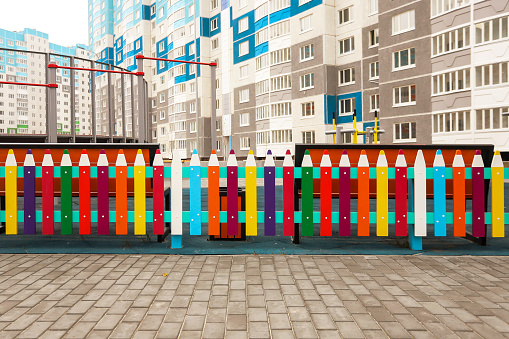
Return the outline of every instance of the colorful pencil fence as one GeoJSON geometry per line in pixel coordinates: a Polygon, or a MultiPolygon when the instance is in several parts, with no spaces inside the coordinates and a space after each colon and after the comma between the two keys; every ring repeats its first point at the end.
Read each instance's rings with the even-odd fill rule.
{"type": "Polygon", "coordinates": [[[376,224],[376,236],[387,236],[392,229],[396,236],[409,236],[414,248],[418,248],[419,240],[427,236],[426,227],[430,224],[434,226],[434,235],[462,237],[469,231],[475,237],[485,237],[486,224],[491,224],[491,237],[504,237],[509,215],[505,213],[504,196],[504,179],[509,179],[509,169],[504,168],[500,152],[495,152],[490,167],[486,167],[478,150],[471,164],[466,164],[460,151],[456,153],[452,166],[447,169],[440,149],[436,152],[433,167],[426,168],[423,153],[420,149],[414,159],[407,159],[401,150],[394,164],[389,164],[384,151],[380,152],[375,168],[371,167],[364,150],[358,159],[351,159],[346,150],[342,154],[338,165],[333,165],[329,153],[325,150],[319,167],[314,166],[308,151],[304,155],[301,167],[296,167],[288,150],[281,167],[276,166],[272,153],[268,152],[263,167],[257,167],[253,152],[249,153],[245,167],[240,167],[233,151],[229,154],[226,167],[220,167],[216,154],[212,153],[207,166],[201,167],[197,152],[193,153],[189,167],[184,167],[176,152],[170,167],[165,167],[161,154],[157,152],[152,166],[148,166],[140,150],[137,155],[133,166],[128,166],[122,150],[115,159],[108,159],[103,150],[95,166],[91,166],[86,150],[82,152],[78,166],[73,165],[67,151],[62,156],[59,166],[55,166],[50,150],[46,151],[41,166],[36,166],[32,152],[28,151],[24,159],[16,159],[12,149],[0,169],[0,177],[5,179],[5,210],[0,212],[0,222],[5,222],[7,234],[19,234],[23,222],[23,234],[36,234],[36,222],[42,223],[42,234],[91,234],[91,223],[97,223],[97,233],[101,235],[128,235],[128,222],[134,223],[134,235],[164,234],[164,224],[171,222],[172,248],[182,248],[183,224],[189,223],[189,235],[202,235],[202,223],[208,223],[208,235],[220,235],[220,223],[227,223],[227,235],[236,235],[239,231],[238,223],[246,223],[246,235],[256,237],[259,222],[264,224],[264,235],[274,236],[280,227],[284,236],[295,236],[295,223],[301,224],[302,236],[331,236],[334,229],[339,231],[339,236],[351,236],[352,222],[357,224],[357,236],[370,236],[370,224],[376,224]],[[227,181],[227,209],[220,212],[219,187],[221,177],[227,181]],[[238,211],[238,197],[239,179],[245,179],[246,198],[245,211],[238,211]],[[185,212],[182,207],[183,179],[189,179],[190,210],[185,212]],[[426,209],[426,180],[433,181],[433,212],[426,209]],[[339,212],[333,212],[332,185],[336,178],[339,182],[339,212]],[[134,181],[134,211],[128,211],[127,179],[134,181]],[[453,210],[446,211],[446,180],[452,180],[453,210]],[[147,210],[146,178],[153,178],[152,211],[147,210]],[[376,180],[376,210],[370,210],[369,180],[376,180]],[[282,211],[276,211],[276,179],[282,179],[282,211]],[[171,208],[165,211],[164,197],[165,179],[170,179],[171,195],[171,208]],[[264,201],[262,210],[258,208],[257,179],[263,179],[264,201]],[[394,180],[395,212],[389,211],[389,180],[394,180]],[[60,178],[61,205],[54,208],[55,178],[60,178]],[[358,188],[357,211],[351,211],[351,189],[354,182],[358,188]],[[73,209],[73,179],[79,183],[79,207],[73,209]],[[296,180],[301,180],[301,209],[299,212],[295,194],[296,180]],[[467,212],[465,203],[467,188],[471,188],[472,210],[467,212]],[[486,180],[491,180],[491,202],[487,209],[486,193],[486,180]],[[314,199],[313,180],[320,180],[320,198],[314,199]],[[207,189],[207,210],[202,210],[202,187],[207,189]],[[35,204],[36,196],[42,197],[42,210],[38,211],[35,204]],[[98,203],[96,211],[91,210],[91,200],[96,195],[98,203]],[[115,196],[115,209],[109,210],[109,196],[115,196]],[[24,202],[22,211],[18,206],[18,196],[23,196],[24,202]],[[42,191],[36,192],[36,180],[42,183],[42,191]],[[94,179],[97,183],[97,192],[90,192],[94,179]],[[407,160],[413,160],[414,167],[407,167],[407,160]],[[318,210],[312,206],[318,199],[320,206],[318,210]],[[115,192],[111,192],[110,181],[114,182],[115,192]],[[452,225],[452,235],[447,229],[447,225],[452,225]],[[73,223],[78,223],[77,230],[73,229],[73,223]]]}

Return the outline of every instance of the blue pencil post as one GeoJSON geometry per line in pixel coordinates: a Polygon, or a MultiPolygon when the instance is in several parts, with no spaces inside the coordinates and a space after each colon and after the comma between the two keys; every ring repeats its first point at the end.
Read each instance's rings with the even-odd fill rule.
{"type": "MultiPolygon", "coordinates": [[[[422,237],[415,236],[415,216],[413,224],[409,222],[407,226],[408,228],[408,234],[409,246],[411,250],[422,250],[422,237]]],[[[414,179],[408,179],[408,203],[407,201],[408,208],[408,212],[414,212],[414,179]]]]}
{"type": "Polygon", "coordinates": [[[446,223],[446,190],[445,167],[445,162],[444,162],[441,150],[437,150],[435,160],[433,165],[434,199],[434,216],[435,236],[446,236],[447,232],[446,223]]]}

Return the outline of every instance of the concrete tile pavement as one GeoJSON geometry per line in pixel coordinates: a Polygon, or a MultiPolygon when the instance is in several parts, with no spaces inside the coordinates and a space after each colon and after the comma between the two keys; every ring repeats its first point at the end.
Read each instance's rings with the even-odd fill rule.
{"type": "Polygon", "coordinates": [[[509,262],[506,257],[436,256],[297,256],[275,255],[199,256],[153,255],[60,255],[0,254],[0,338],[40,338],[270,338],[450,338],[509,338],[509,262]]]}

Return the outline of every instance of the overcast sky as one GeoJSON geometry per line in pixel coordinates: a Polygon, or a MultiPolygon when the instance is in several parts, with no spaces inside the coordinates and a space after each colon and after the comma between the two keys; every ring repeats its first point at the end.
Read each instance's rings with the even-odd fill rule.
{"type": "Polygon", "coordinates": [[[0,0],[0,28],[12,31],[21,31],[25,28],[32,28],[48,34],[50,42],[65,46],[72,46],[78,43],[87,45],[88,35],[88,0],[0,0]]]}

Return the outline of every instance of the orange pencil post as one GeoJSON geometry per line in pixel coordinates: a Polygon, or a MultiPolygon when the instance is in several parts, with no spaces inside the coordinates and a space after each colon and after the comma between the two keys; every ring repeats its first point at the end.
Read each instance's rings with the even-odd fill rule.
{"type": "Polygon", "coordinates": [[[359,158],[358,165],[358,236],[369,236],[370,231],[369,218],[369,163],[366,152],[365,150],[362,150],[359,158]]]}
{"type": "Polygon", "coordinates": [[[465,205],[465,164],[462,156],[461,151],[457,150],[453,162],[453,204],[454,228],[453,232],[455,237],[466,237],[465,205]]]}
{"type": "Polygon", "coordinates": [[[127,201],[127,164],[125,156],[123,150],[120,150],[116,162],[116,234],[121,235],[127,235],[128,233],[127,201]]]}

